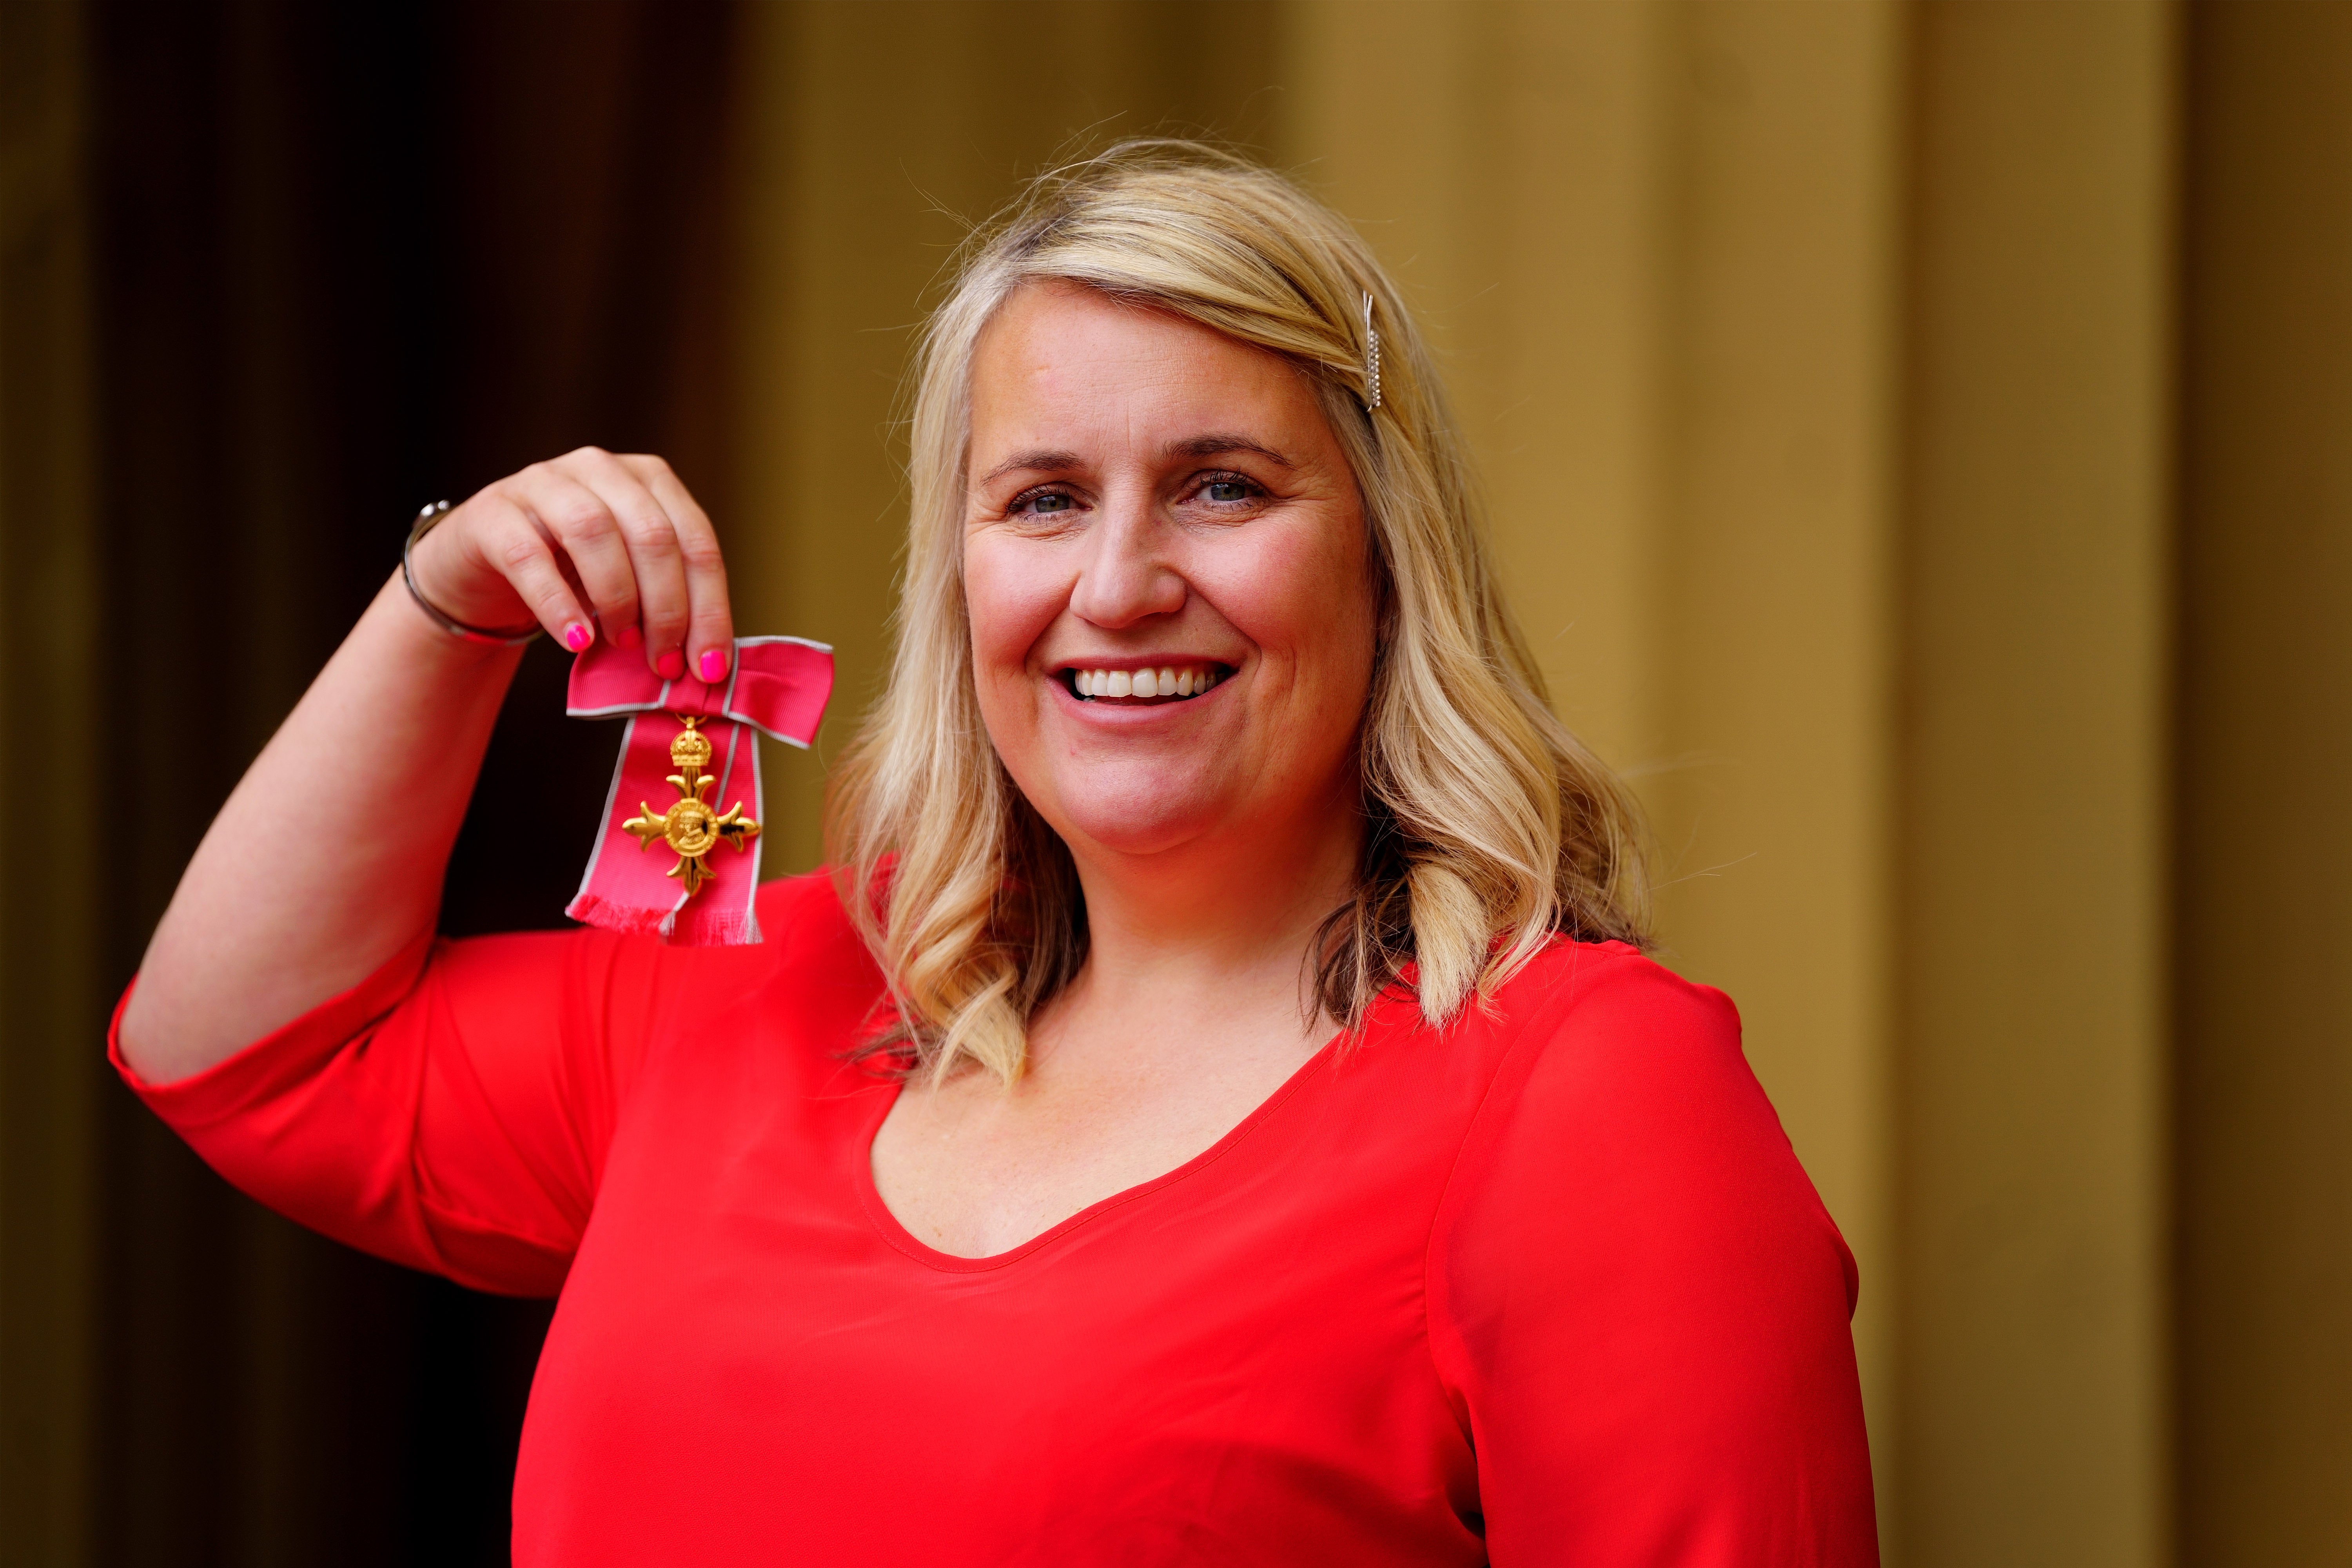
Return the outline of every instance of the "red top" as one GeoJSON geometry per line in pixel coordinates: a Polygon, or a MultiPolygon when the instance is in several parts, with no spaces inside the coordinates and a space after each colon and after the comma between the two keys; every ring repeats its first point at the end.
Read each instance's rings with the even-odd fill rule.
{"type": "Polygon", "coordinates": [[[685,949],[588,930],[417,944],[355,989],[190,1080],[136,1089],[230,1181],[286,1215],[369,1251],[491,1291],[562,1294],[533,1386],[514,1497],[518,1564],[796,1562],[884,1564],[1305,1564],[1848,1565],[1877,1562],[1868,1465],[1849,1327],[1854,1267],[1742,1057],[1733,1006],[1620,945],[1558,944],[1443,1035],[1391,995],[1349,1052],[1328,1047],[1207,1152],[993,1258],[953,1258],[914,1240],[877,1199],[868,1151],[897,1088],[842,1061],[881,990],[877,970],[821,876],[762,889],[763,946],[685,949]]]}

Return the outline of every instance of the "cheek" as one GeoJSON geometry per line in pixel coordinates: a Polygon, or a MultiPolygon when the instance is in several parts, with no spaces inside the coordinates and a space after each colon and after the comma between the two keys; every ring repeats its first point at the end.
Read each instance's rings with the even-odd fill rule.
{"type": "Polygon", "coordinates": [[[1047,696],[1028,671],[1029,654],[1054,624],[1068,599],[1067,583],[1057,583],[1051,563],[1034,545],[981,536],[968,542],[964,557],[964,597],[970,634],[975,695],[983,725],[998,754],[1024,789],[1034,794],[1038,784],[1042,710],[1047,696]]]}
{"type": "Polygon", "coordinates": [[[964,591],[976,674],[984,700],[992,682],[1024,672],[1028,652],[1051,626],[1068,597],[1068,584],[1060,581],[1035,547],[984,537],[968,542],[964,554],[964,591]]]}
{"type": "Polygon", "coordinates": [[[1223,614],[1279,668],[1286,682],[1334,696],[1359,693],[1369,684],[1373,638],[1372,596],[1363,551],[1329,528],[1269,532],[1245,551],[1221,552],[1223,558],[1203,562],[1197,584],[1223,614]]]}

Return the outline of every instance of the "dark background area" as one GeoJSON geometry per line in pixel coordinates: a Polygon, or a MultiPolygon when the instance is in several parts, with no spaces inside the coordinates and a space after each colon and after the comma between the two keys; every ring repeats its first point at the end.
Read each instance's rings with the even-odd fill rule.
{"type": "MultiPolygon", "coordinates": [[[[415,508],[583,443],[665,452],[692,485],[708,473],[727,10],[713,4],[391,5],[113,0],[89,14],[94,276],[107,682],[129,696],[105,770],[119,784],[104,923],[110,987],[128,982],[177,872],[247,763],[391,569],[415,508]]],[[[102,1386],[96,1446],[100,1558],[112,1563],[505,1563],[514,1446],[549,1304],[491,1299],[365,1258],[292,1226],[230,1190],[125,1091],[100,1093],[102,1386]]],[[[514,689],[451,872],[443,924],[452,933],[558,924],[591,837],[616,735],[562,716],[562,658],[541,643],[514,689]],[[540,820],[520,831],[509,802],[529,798],[540,820]]],[[[333,854],[331,843],[285,846],[286,854],[333,854]]]]}

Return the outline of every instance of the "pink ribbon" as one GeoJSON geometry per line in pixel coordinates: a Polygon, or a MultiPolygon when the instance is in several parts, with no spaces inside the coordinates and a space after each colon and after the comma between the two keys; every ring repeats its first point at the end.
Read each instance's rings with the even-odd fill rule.
{"type": "Polygon", "coordinates": [[[569,917],[617,931],[652,933],[681,945],[740,945],[761,941],[752,902],[759,880],[761,833],[740,850],[725,843],[714,845],[702,859],[710,879],[689,898],[672,870],[679,858],[657,837],[648,846],[622,825],[647,809],[657,817],[678,797],[669,748],[682,728],[677,716],[698,717],[713,750],[708,772],[717,784],[703,798],[719,813],[739,803],[765,828],[754,729],[803,749],[814,737],[832,689],[835,665],[829,647],[789,637],[737,638],[727,681],[716,686],[690,677],[667,682],[648,668],[643,653],[600,641],[577,657],[571,672],[566,712],[583,718],[630,715],[595,847],[569,917]]]}

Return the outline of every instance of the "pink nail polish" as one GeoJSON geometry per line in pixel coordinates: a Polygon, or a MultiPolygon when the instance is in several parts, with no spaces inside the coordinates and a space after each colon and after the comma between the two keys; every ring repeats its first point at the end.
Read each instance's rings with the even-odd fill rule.
{"type": "Polygon", "coordinates": [[[698,661],[698,673],[705,683],[716,683],[724,678],[727,667],[725,658],[719,649],[706,649],[698,661]]]}
{"type": "Polygon", "coordinates": [[[614,639],[618,647],[624,649],[635,649],[642,644],[642,635],[635,622],[623,626],[616,635],[614,639]]]}
{"type": "Polygon", "coordinates": [[[663,653],[654,662],[655,670],[664,679],[674,680],[681,678],[686,668],[682,652],[673,649],[663,653]]]}
{"type": "Polygon", "coordinates": [[[562,631],[562,642],[568,649],[576,653],[585,649],[593,639],[593,634],[584,624],[574,622],[567,625],[562,631]]]}

